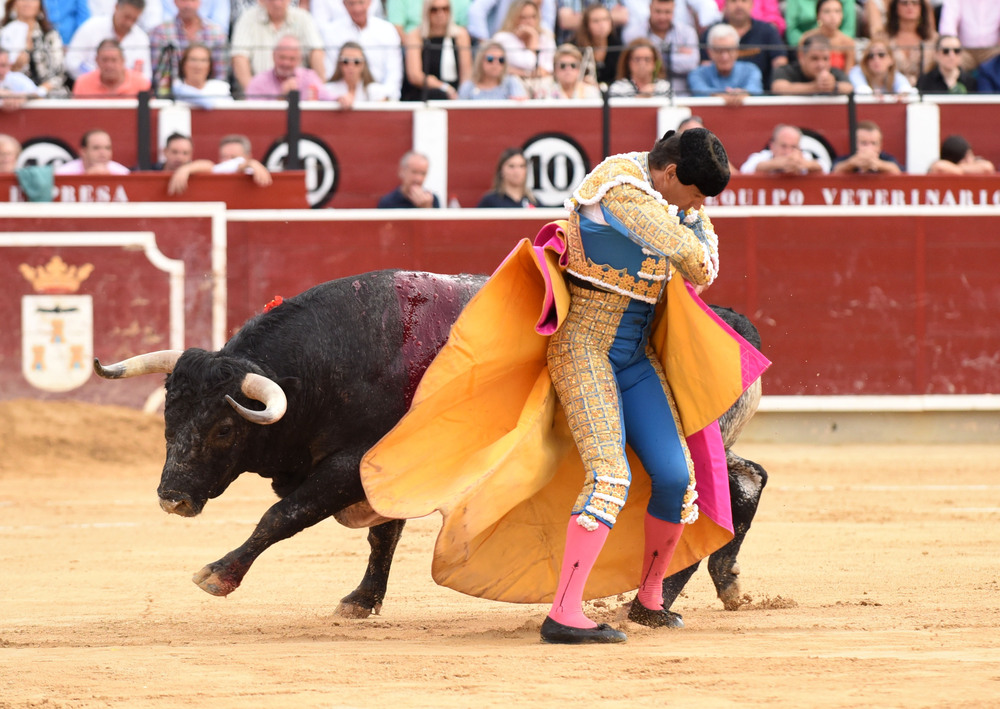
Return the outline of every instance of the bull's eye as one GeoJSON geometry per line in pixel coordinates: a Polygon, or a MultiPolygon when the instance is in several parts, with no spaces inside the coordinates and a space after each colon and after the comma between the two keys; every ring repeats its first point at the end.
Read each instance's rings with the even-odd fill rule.
{"type": "Polygon", "coordinates": [[[227,438],[232,434],[233,430],[233,426],[229,423],[225,423],[219,425],[216,430],[216,438],[227,438]]]}

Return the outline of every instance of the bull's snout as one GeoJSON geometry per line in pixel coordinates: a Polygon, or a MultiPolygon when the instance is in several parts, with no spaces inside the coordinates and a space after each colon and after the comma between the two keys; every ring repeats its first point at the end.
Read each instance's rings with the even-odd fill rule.
{"type": "Polygon", "coordinates": [[[185,517],[192,517],[198,515],[201,511],[201,506],[195,504],[188,496],[169,497],[161,496],[159,502],[161,509],[170,514],[176,514],[185,517]]]}

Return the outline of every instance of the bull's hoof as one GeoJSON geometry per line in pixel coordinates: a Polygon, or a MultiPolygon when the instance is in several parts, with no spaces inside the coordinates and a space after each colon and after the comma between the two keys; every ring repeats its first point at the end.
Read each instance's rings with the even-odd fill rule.
{"type": "Polygon", "coordinates": [[[334,613],[336,616],[351,619],[361,619],[368,618],[371,614],[380,615],[381,603],[375,604],[374,608],[365,605],[346,600],[340,602],[334,613]]]}
{"type": "Polygon", "coordinates": [[[718,592],[718,597],[722,602],[725,610],[730,611],[738,610],[746,602],[742,596],[738,581],[734,581],[730,585],[718,592]]]}
{"type": "Polygon", "coordinates": [[[224,597],[228,595],[238,587],[239,583],[225,579],[211,568],[210,564],[193,575],[192,580],[199,588],[210,594],[215,596],[224,597]]]}
{"type": "Polygon", "coordinates": [[[630,621],[649,627],[656,628],[683,628],[684,624],[681,615],[675,612],[664,609],[660,610],[647,609],[636,597],[631,603],[628,615],[630,621]]]}

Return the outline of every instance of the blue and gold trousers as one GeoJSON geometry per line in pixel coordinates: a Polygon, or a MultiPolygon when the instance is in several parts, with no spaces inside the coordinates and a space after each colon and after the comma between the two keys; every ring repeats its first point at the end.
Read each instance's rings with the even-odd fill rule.
{"type": "Polygon", "coordinates": [[[550,340],[547,356],[550,375],[584,464],[586,479],[572,513],[580,515],[579,524],[594,530],[600,522],[612,528],[626,500],[631,479],[625,446],[630,445],[650,476],[653,490],[647,511],[656,518],[675,523],[690,519],[696,497],[693,469],[672,396],[661,367],[647,341],[656,306],[617,293],[588,289],[570,283],[571,303],[567,318],[550,340]]]}

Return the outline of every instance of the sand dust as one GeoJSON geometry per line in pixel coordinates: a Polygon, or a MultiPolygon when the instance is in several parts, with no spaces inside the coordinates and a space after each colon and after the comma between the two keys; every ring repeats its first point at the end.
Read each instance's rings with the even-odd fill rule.
{"type": "Polygon", "coordinates": [[[209,596],[189,581],[193,573],[241,543],[274,497],[265,481],[246,474],[197,518],[185,519],[160,512],[155,493],[163,457],[162,420],[129,410],[80,404],[0,401],[0,707],[228,707],[282,709],[317,707],[636,707],[640,705],[682,707],[983,707],[1000,705],[1000,446],[736,446],[742,454],[763,464],[772,477],[740,559],[745,604],[737,611],[724,611],[702,569],[675,606],[688,624],[682,631],[651,630],[625,621],[622,597],[596,603],[590,614],[626,629],[630,641],[618,647],[543,646],[537,637],[545,607],[510,605],[470,598],[435,585],[428,574],[437,518],[411,522],[400,544],[381,616],[349,621],[333,616],[338,600],[359,582],[368,552],[364,533],[327,521],[269,549],[256,563],[239,589],[226,599],[209,596]]]}

